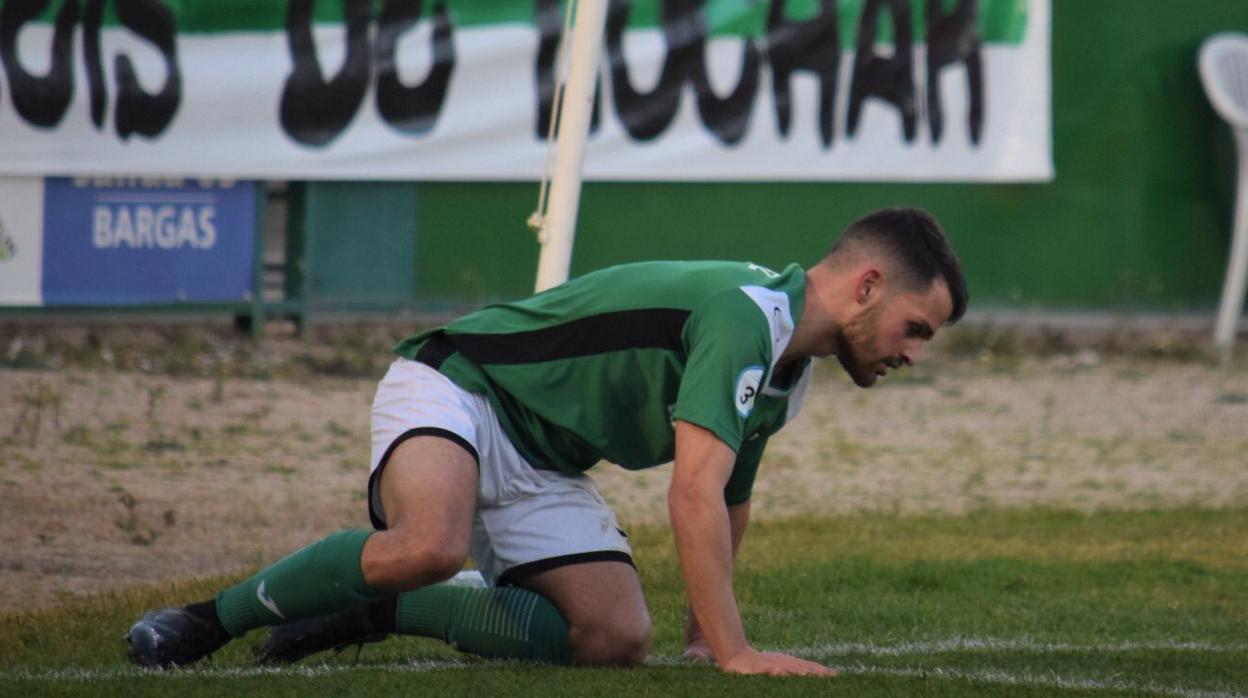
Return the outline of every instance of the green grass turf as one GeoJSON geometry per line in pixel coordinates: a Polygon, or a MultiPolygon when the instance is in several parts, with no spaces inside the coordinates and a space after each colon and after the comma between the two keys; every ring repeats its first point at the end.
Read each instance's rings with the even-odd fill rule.
{"type": "Polygon", "coordinates": [[[753,524],[743,547],[736,586],[749,637],[760,648],[788,650],[842,669],[834,681],[732,677],[672,659],[679,654],[683,591],[669,532],[657,528],[634,530],[632,537],[655,623],[654,662],[636,670],[571,669],[475,661],[426,640],[400,638],[312,661],[278,672],[260,672],[251,667],[248,651],[263,635],[255,632],[193,670],[146,675],[126,665],[121,638],[128,624],[146,608],[209,597],[228,579],[198,580],[98,597],[54,610],[0,617],[0,695],[114,695],[330,694],[515,695],[810,695],[815,692],[857,696],[1138,695],[1221,696],[1248,694],[1248,510],[1184,511],[1083,514],[1047,511],[989,511],[962,517],[897,518],[878,514],[753,524]]]}

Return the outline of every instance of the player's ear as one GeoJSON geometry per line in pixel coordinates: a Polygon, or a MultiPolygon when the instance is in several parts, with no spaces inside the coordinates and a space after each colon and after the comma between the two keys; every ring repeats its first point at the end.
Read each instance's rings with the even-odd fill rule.
{"type": "Polygon", "coordinates": [[[883,274],[877,269],[873,268],[869,268],[860,274],[855,287],[855,301],[859,304],[864,305],[874,300],[882,291],[883,274]]]}

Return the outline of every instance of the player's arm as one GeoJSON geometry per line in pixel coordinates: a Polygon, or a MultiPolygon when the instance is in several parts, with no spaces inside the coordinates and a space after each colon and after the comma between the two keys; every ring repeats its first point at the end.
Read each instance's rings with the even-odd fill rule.
{"type": "Polygon", "coordinates": [[[707,642],[721,669],[729,673],[802,674],[834,674],[822,665],[786,655],[760,652],[748,645],[732,587],[732,537],[730,520],[723,493],[735,463],[735,452],[712,433],[694,424],[677,420],[676,425],[676,460],[669,495],[669,511],[691,607],[707,642]]]}
{"type": "MultiPolygon", "coordinates": [[[[731,533],[734,567],[739,555],[740,546],[746,530],[750,513],[750,505],[753,483],[769,438],[770,434],[760,434],[743,442],[738,451],[732,475],[724,490],[724,499],[727,504],[731,533]]],[[[686,658],[704,661],[714,661],[714,657],[703,635],[695,614],[689,609],[686,626],[686,658]]]]}
{"type": "MultiPolygon", "coordinates": [[[[686,646],[685,657],[702,661],[714,661],[714,656],[706,640],[693,610],[689,608],[687,613],[685,637],[686,646]]],[[[747,500],[741,503],[727,506],[727,511],[729,520],[732,549],[732,557],[734,564],[748,524],[751,503],[747,500]]]]}

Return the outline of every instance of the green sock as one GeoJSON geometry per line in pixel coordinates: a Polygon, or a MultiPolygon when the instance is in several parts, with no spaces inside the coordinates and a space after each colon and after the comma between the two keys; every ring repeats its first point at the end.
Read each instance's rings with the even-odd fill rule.
{"type": "Polygon", "coordinates": [[[417,635],[443,640],[458,650],[489,658],[524,659],[559,664],[570,664],[569,625],[550,601],[536,593],[516,587],[488,588],[469,588],[438,584],[399,595],[395,612],[396,631],[401,634],[417,635]]]}
{"type": "Polygon", "coordinates": [[[341,530],[295,552],[260,571],[250,578],[221,592],[216,599],[216,609],[222,625],[232,637],[239,637],[254,628],[317,616],[381,597],[386,593],[374,589],[365,582],[360,561],[364,543],[372,532],[364,529],[341,530]]]}

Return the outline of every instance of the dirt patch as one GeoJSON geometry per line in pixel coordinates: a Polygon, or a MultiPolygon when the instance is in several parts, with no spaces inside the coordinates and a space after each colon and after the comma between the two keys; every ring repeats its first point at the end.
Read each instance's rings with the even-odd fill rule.
{"type": "MultiPolygon", "coordinates": [[[[95,367],[0,372],[0,611],[51,604],[79,594],[185,577],[234,572],[272,559],[338,528],[368,524],[364,499],[368,451],[368,413],[376,377],[276,376],[265,378],[171,376],[95,367]]],[[[834,363],[823,363],[802,415],[772,441],[757,483],[754,510],[759,517],[858,511],[961,512],[986,507],[1052,506],[1085,509],[1248,505],[1248,370],[1196,362],[1109,359],[1088,353],[1044,359],[939,360],[867,392],[852,387],[834,363]]],[[[670,466],[635,474],[603,464],[592,472],[626,525],[660,522],[666,518],[665,493],[670,466]]]]}
{"type": "MultiPolygon", "coordinates": [[[[1248,503],[1248,371],[1187,362],[1108,360],[1085,354],[1079,358],[986,362],[947,361],[929,364],[868,391],[856,388],[832,361],[821,364],[801,415],[769,442],[753,498],[754,517],[884,510],[901,514],[960,513],[989,507],[1048,507],[1084,510],[1243,506],[1248,503]]],[[[596,469],[596,478],[625,518],[652,522],[664,518],[668,467],[639,474],[608,467],[596,469]]]]}
{"type": "Polygon", "coordinates": [[[0,374],[0,429],[8,429],[0,456],[0,576],[0,608],[9,608],[32,595],[45,604],[67,595],[172,578],[228,572],[269,559],[338,527],[368,524],[361,494],[367,473],[368,411],[373,389],[371,381],[322,379],[304,383],[269,381],[185,379],[134,374],[12,371],[0,374]],[[42,395],[60,406],[30,407],[42,395]]]}

